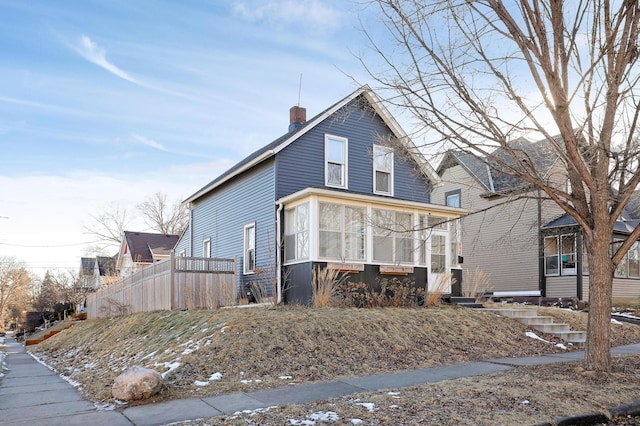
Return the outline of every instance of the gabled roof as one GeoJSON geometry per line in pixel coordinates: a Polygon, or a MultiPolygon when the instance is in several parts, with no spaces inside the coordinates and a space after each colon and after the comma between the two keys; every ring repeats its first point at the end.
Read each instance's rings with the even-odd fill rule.
{"type": "Polygon", "coordinates": [[[112,276],[116,274],[116,257],[101,256],[97,256],[96,259],[100,276],[112,276]]]}
{"type": "MultiPolygon", "coordinates": [[[[550,230],[555,228],[572,227],[577,227],[578,225],[577,221],[573,217],[567,213],[564,214],[556,218],[545,224],[540,228],[543,230],[550,230]]],[[[614,225],[614,232],[621,234],[631,234],[640,221],[636,219],[632,220],[617,220],[614,225]]]]}
{"type": "Polygon", "coordinates": [[[124,242],[127,246],[130,254],[134,262],[138,262],[149,263],[153,262],[153,258],[151,250],[158,250],[171,251],[175,246],[179,239],[179,235],[170,235],[151,233],[124,231],[124,242]]]}
{"type": "MultiPolygon", "coordinates": [[[[446,154],[437,170],[439,175],[452,166],[459,165],[469,173],[484,189],[493,194],[501,194],[510,192],[527,186],[528,184],[522,179],[500,171],[498,164],[491,166],[491,160],[465,151],[451,150],[446,154]]],[[[534,142],[528,141],[522,137],[509,143],[508,147],[499,147],[491,154],[507,164],[515,164],[510,152],[515,151],[527,156],[534,164],[535,168],[543,178],[547,176],[558,157],[549,140],[545,139],[534,142]]],[[[558,137],[554,139],[559,142],[558,137]]]]}
{"type": "Polygon", "coordinates": [[[96,258],[92,258],[82,257],[81,259],[80,274],[84,276],[93,276],[95,273],[96,262],[96,258]]]}
{"type": "Polygon", "coordinates": [[[272,157],[302,136],[360,95],[364,97],[391,130],[398,140],[405,144],[407,151],[415,160],[425,175],[434,183],[439,181],[439,177],[407,135],[373,91],[366,85],[360,88],[295,129],[285,134],[251,154],[186,199],[184,202],[192,202],[205,195],[224,183],[268,159],[272,157]]]}

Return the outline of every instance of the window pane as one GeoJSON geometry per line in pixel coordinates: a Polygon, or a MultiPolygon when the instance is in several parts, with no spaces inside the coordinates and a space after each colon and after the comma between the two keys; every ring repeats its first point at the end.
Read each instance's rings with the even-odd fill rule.
{"type": "Polygon", "coordinates": [[[393,151],[387,148],[378,146],[374,146],[374,166],[376,170],[384,171],[389,173],[391,172],[393,155],[392,154],[393,151]]]}
{"type": "Polygon", "coordinates": [[[327,183],[331,185],[343,185],[343,178],[342,180],[343,172],[343,167],[341,164],[329,163],[328,162],[327,169],[328,174],[327,179],[327,183]]]}
{"type": "Polygon", "coordinates": [[[385,172],[376,171],[375,176],[376,182],[376,186],[375,190],[378,192],[390,193],[390,174],[385,172]]]}
{"type": "Polygon", "coordinates": [[[333,230],[340,231],[342,228],[342,206],[338,205],[325,203],[320,203],[320,230],[333,230]]]}
{"type": "Polygon", "coordinates": [[[373,241],[373,259],[376,261],[393,262],[393,238],[390,236],[374,236],[373,241]]]}
{"type": "Polygon", "coordinates": [[[431,267],[432,273],[440,273],[445,272],[446,266],[446,237],[439,235],[431,235],[431,267]]]}
{"type": "Polygon", "coordinates": [[[553,236],[551,237],[545,237],[544,242],[545,268],[545,274],[551,276],[559,275],[558,248],[558,237],[553,236]]]}
{"type": "Polygon", "coordinates": [[[460,194],[452,194],[447,196],[446,203],[447,206],[455,207],[459,208],[460,206],[460,194]]]}
{"type": "Polygon", "coordinates": [[[365,260],[366,235],[366,227],[365,218],[366,214],[364,208],[356,208],[346,206],[344,212],[345,210],[345,255],[348,260],[365,260]]]}
{"type": "Polygon", "coordinates": [[[575,234],[565,235],[561,236],[562,252],[562,275],[576,275],[577,271],[576,266],[575,239],[575,234]]]}
{"type": "Polygon", "coordinates": [[[443,217],[433,216],[429,215],[428,217],[427,215],[427,223],[429,227],[433,227],[435,229],[442,229],[446,230],[447,228],[447,224],[446,222],[447,218],[443,217]]]}
{"type": "Polygon", "coordinates": [[[334,163],[345,164],[344,157],[344,141],[328,138],[326,144],[326,152],[327,158],[325,159],[329,162],[334,163]]]}
{"type": "Polygon", "coordinates": [[[319,253],[320,257],[327,257],[339,259],[341,258],[342,232],[320,231],[319,233],[319,253]]]}

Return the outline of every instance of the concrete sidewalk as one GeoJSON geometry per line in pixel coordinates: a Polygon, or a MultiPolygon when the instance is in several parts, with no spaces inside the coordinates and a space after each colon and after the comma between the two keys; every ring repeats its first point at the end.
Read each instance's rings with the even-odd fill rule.
{"type": "MultiPolygon", "coordinates": [[[[7,339],[6,350],[8,355],[6,361],[9,370],[0,385],[0,425],[16,425],[20,424],[39,425],[160,425],[185,420],[209,417],[283,404],[303,403],[339,397],[361,392],[370,392],[488,374],[510,370],[519,366],[547,364],[566,361],[583,360],[584,351],[519,358],[499,358],[450,366],[422,369],[390,374],[350,378],[340,380],[251,392],[231,394],[205,398],[193,398],[125,408],[122,413],[114,411],[100,411],[93,404],[82,399],[76,389],[24,352],[23,346],[12,339],[7,339]]],[[[640,354],[640,343],[613,348],[612,355],[640,354]]]]}

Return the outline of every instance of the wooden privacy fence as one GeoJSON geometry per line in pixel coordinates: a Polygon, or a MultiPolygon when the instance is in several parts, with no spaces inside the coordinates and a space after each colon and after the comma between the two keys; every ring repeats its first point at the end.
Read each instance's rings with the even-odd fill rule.
{"type": "Polygon", "coordinates": [[[172,254],[169,259],[157,262],[121,279],[114,283],[87,296],[86,307],[88,318],[97,318],[146,311],[182,309],[206,309],[237,304],[237,285],[235,267],[236,263],[235,259],[176,257],[172,254]]]}

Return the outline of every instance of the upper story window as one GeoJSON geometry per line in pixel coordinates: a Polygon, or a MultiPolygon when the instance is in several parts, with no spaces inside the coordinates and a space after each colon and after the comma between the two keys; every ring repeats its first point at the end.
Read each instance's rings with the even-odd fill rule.
{"type": "Polygon", "coordinates": [[[255,222],[244,226],[244,274],[255,273],[256,263],[256,255],[255,228],[255,222]]]}
{"type": "Polygon", "coordinates": [[[325,184],[328,186],[342,188],[347,188],[347,162],[348,140],[345,138],[329,135],[325,135],[325,184]]]}
{"type": "Polygon", "coordinates": [[[393,151],[391,148],[378,145],[373,145],[373,152],[374,186],[374,193],[388,195],[393,195],[393,151]]]}
{"type": "Polygon", "coordinates": [[[445,193],[445,205],[447,206],[459,208],[461,207],[461,193],[460,189],[456,189],[458,190],[450,191],[445,193]]]}
{"type": "Polygon", "coordinates": [[[203,240],[203,252],[202,256],[205,257],[211,257],[211,243],[210,238],[206,238],[208,239],[203,240]]]}

